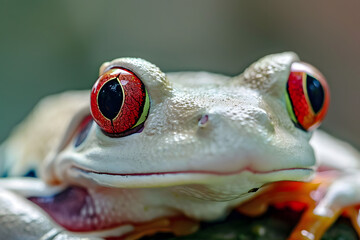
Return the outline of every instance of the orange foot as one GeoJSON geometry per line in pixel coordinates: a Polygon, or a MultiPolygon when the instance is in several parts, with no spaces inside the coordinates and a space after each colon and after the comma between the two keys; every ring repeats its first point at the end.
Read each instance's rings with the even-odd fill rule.
{"type": "Polygon", "coordinates": [[[323,173],[310,182],[294,182],[286,181],[269,184],[265,190],[256,197],[240,205],[237,209],[243,214],[250,216],[257,216],[265,212],[270,205],[280,208],[285,207],[289,207],[296,211],[305,210],[299,222],[287,240],[316,240],[321,238],[326,231],[337,219],[341,215],[349,217],[355,229],[360,237],[360,206],[343,206],[340,204],[336,204],[336,197],[342,198],[345,195],[337,189],[330,189],[335,181],[336,178],[333,173],[323,173]]]}
{"type": "Polygon", "coordinates": [[[142,224],[135,225],[133,231],[127,235],[122,237],[110,237],[105,239],[110,240],[136,240],[142,237],[156,234],[161,232],[164,233],[172,233],[177,236],[188,235],[197,231],[199,227],[199,222],[185,217],[175,217],[173,218],[164,218],[158,219],[142,224]]]}
{"type": "MultiPolygon", "coordinates": [[[[269,184],[261,193],[248,201],[240,205],[237,209],[240,213],[250,216],[257,216],[262,214],[267,210],[269,206],[274,206],[278,208],[289,207],[296,211],[304,211],[299,222],[287,240],[319,240],[327,230],[337,219],[341,215],[350,218],[353,226],[360,238],[360,173],[347,176],[339,176],[339,174],[327,172],[323,172],[310,182],[300,182],[286,181],[269,184]]],[[[107,238],[110,240],[135,240],[148,235],[152,235],[159,232],[168,232],[173,233],[178,236],[191,234],[199,228],[199,222],[185,217],[177,217],[175,218],[165,218],[157,219],[147,223],[136,225],[133,231],[127,235],[120,238],[107,238]]]]}

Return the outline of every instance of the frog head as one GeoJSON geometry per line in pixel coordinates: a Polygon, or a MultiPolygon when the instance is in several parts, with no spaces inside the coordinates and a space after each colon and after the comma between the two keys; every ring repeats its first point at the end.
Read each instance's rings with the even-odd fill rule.
{"type": "Polygon", "coordinates": [[[216,199],[215,195],[219,192],[224,199],[232,199],[245,194],[270,182],[287,180],[304,181],[312,178],[316,165],[313,149],[309,143],[311,132],[322,119],[326,111],[329,99],[327,87],[321,74],[315,69],[299,61],[298,57],[291,52],[267,56],[254,63],[241,74],[234,77],[204,72],[182,72],[165,74],[154,65],[142,59],[120,58],[103,64],[100,68],[100,76],[92,90],[88,106],[74,116],[59,146],[47,158],[46,163],[42,170],[42,177],[50,184],[64,184],[85,186],[100,186],[123,189],[192,186],[208,186],[206,193],[199,190],[192,194],[200,198],[216,199]],[[315,83],[303,81],[293,83],[288,76],[294,75],[292,79],[307,77],[307,73],[313,76],[315,83]],[[320,97],[313,96],[311,86],[306,87],[306,83],[320,86],[320,97]]]}

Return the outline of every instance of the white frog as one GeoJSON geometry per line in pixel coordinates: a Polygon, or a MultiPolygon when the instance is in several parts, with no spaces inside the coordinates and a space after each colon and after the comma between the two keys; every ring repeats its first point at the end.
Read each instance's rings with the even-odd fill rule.
{"type": "MultiPolygon", "coordinates": [[[[329,91],[325,79],[318,70],[308,64],[301,62],[295,54],[287,52],[267,56],[252,64],[244,73],[234,77],[205,72],[182,72],[165,74],[154,65],[142,59],[120,58],[103,64],[100,68],[100,75],[91,92],[69,92],[44,99],[1,147],[0,173],[8,178],[0,179],[0,186],[5,192],[12,191],[36,204],[59,226],[80,236],[127,239],[138,239],[145,235],[161,232],[172,232],[177,235],[190,234],[198,229],[198,221],[212,221],[223,218],[234,209],[248,215],[257,215],[263,213],[269,205],[285,204],[296,209],[306,209],[301,220],[288,239],[319,239],[329,226],[342,214],[350,217],[356,230],[360,234],[358,219],[360,196],[360,155],[353,147],[316,129],[325,116],[329,102],[329,91]],[[28,178],[29,172],[38,178],[28,178]]],[[[35,206],[34,211],[41,211],[35,206]]]]}

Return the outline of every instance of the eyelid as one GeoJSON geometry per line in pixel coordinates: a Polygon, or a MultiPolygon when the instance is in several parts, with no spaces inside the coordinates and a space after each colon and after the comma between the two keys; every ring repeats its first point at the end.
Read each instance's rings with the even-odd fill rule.
{"type": "Polygon", "coordinates": [[[309,63],[298,61],[300,62],[296,62],[292,63],[291,67],[291,71],[294,71],[305,72],[311,75],[317,79],[323,81],[322,84],[326,84],[327,87],[327,83],[323,74],[316,68],[310,64],[307,64],[309,63]]]}

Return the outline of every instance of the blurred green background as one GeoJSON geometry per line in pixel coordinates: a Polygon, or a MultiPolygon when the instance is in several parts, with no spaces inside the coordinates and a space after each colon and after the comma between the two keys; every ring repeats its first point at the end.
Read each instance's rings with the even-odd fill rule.
{"type": "Polygon", "coordinates": [[[158,65],[163,71],[204,70],[234,75],[243,71],[250,63],[267,54],[291,50],[297,52],[301,58],[319,68],[327,78],[331,88],[332,100],[328,116],[322,127],[334,134],[360,146],[359,108],[360,100],[360,68],[359,64],[360,48],[360,0],[336,1],[325,0],[311,1],[291,1],[285,0],[263,1],[207,0],[97,1],[83,0],[43,1],[27,1],[1,1],[0,6],[0,120],[0,141],[6,138],[12,128],[26,116],[39,99],[47,95],[71,89],[90,89],[97,77],[98,68],[102,62],[123,56],[131,56],[144,58],[158,65]]]}

